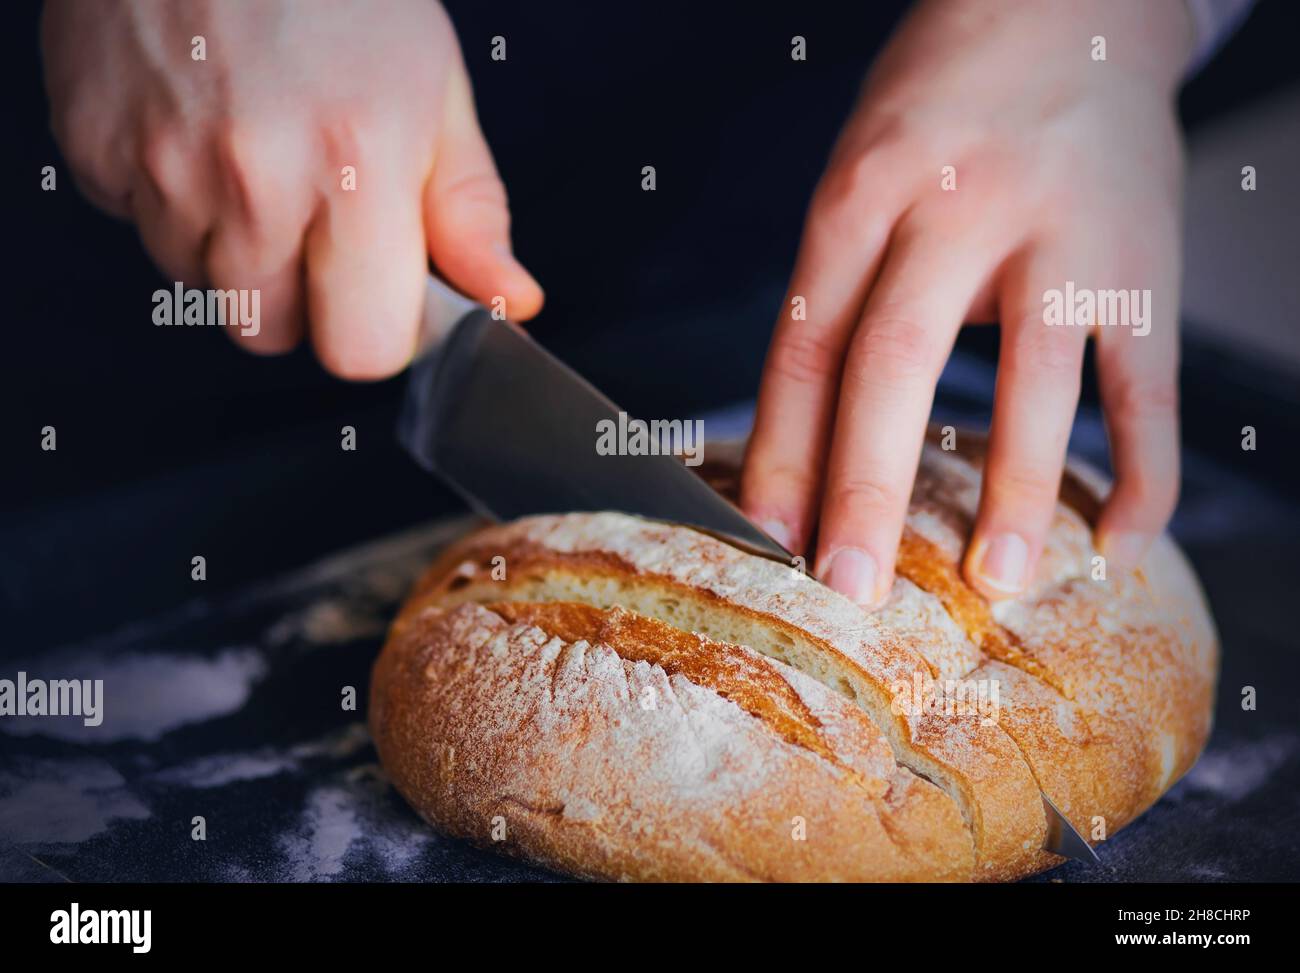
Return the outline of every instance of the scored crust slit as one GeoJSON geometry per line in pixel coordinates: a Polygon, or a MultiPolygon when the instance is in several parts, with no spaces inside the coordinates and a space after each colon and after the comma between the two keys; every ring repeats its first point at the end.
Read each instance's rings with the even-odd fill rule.
{"type": "Polygon", "coordinates": [[[419,697],[395,692],[372,700],[377,742],[412,734],[401,747],[380,746],[389,772],[427,818],[448,832],[486,845],[493,818],[509,822],[505,847],[577,875],[665,880],[874,880],[961,879],[969,876],[974,854],[953,804],[931,784],[896,768],[888,748],[855,707],[814,681],[740,647],[711,642],[630,613],[569,604],[467,604],[414,617],[377,664],[376,681],[425,686],[419,697]],[[437,735],[420,730],[427,707],[438,707],[437,735]],[[804,817],[807,840],[792,840],[796,817],[804,817]],[[845,849],[870,848],[874,853],[843,861],[845,849]],[[644,698],[655,699],[654,710],[640,707],[644,698]]]}
{"type": "Polygon", "coordinates": [[[433,824],[451,833],[585,877],[645,879],[1005,880],[1031,874],[1060,860],[1040,850],[1046,829],[1040,787],[1083,834],[1109,834],[1146,808],[1191,765],[1208,732],[1216,652],[1213,630],[1192,574],[1167,540],[1143,568],[1162,577],[1153,585],[1141,571],[1093,582],[1087,525],[1073,506],[1061,505],[1035,585],[1025,597],[991,607],[963,582],[958,564],[978,499],[980,456],[945,453],[926,445],[893,591],[887,604],[872,614],[799,573],[696,532],[615,513],[540,516],[477,531],[443,554],[420,581],[395,621],[371,682],[371,728],[382,760],[399,791],[433,824]],[[998,689],[998,714],[896,706],[898,686],[984,680],[998,689]],[[505,840],[494,837],[492,821],[504,824],[505,840]]]}

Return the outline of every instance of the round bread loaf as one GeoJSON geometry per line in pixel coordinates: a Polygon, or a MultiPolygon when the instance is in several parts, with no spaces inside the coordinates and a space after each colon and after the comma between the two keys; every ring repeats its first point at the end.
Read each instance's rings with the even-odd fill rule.
{"type": "Polygon", "coordinates": [[[977,509],[982,448],[949,453],[927,443],[914,491],[893,591],[884,607],[869,613],[798,571],[693,531],[614,513],[539,516],[476,531],[445,553],[423,577],[393,625],[371,679],[370,724],[379,755],[395,786],[422,816],[441,831],[584,878],[643,880],[908,881],[1015,879],[1060,862],[1042,849],[1046,826],[1040,791],[1091,841],[1103,840],[1146,809],[1193,764],[1208,734],[1217,660],[1216,636],[1196,580],[1172,542],[1162,537],[1135,572],[1108,571],[1091,546],[1089,525],[1104,485],[1088,470],[1069,471],[1034,584],[1022,597],[990,605],[963,581],[958,564],[977,509]]]}

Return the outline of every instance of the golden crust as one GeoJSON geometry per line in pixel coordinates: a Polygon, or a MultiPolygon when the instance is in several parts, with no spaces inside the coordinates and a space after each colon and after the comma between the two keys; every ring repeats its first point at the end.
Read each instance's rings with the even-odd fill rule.
{"type": "Polygon", "coordinates": [[[990,606],[962,580],[958,563],[978,502],[980,448],[956,455],[926,446],[889,604],[871,615],[795,572],[694,532],[614,514],[537,517],[478,531],[445,553],[423,577],[395,622],[371,683],[371,725],[381,757],[399,791],[440,829],[585,877],[686,880],[1004,880],[1030,874],[1060,861],[1040,850],[1045,827],[1039,789],[1086,835],[1103,839],[1142,812],[1190,767],[1207,736],[1218,648],[1202,595],[1177,549],[1163,538],[1139,572],[1099,577],[1086,518],[1096,514],[1095,475],[1070,476],[1035,583],[1023,598],[990,606]],[[507,839],[494,843],[493,821],[507,839]]]}
{"type": "Polygon", "coordinates": [[[371,726],[379,753],[395,785],[432,824],[449,833],[584,877],[636,880],[892,881],[962,879],[969,875],[974,853],[953,802],[928,782],[899,769],[865,716],[846,700],[795,671],[737,646],[718,643],[618,609],[599,610],[571,603],[481,606],[467,603],[453,609],[425,608],[395,635],[376,664],[371,693],[371,726]]]}

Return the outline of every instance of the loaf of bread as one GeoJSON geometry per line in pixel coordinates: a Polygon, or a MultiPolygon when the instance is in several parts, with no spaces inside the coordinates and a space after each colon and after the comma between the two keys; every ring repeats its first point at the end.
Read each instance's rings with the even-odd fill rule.
{"type": "Polygon", "coordinates": [[[373,674],[369,721],[379,755],[396,788],[439,830],[579,877],[629,880],[921,881],[1012,880],[1060,862],[1043,850],[1046,822],[1040,791],[1092,842],[1102,841],[1145,810],[1193,764],[1208,734],[1217,661],[1216,636],[1196,580],[1172,542],[1161,537],[1138,571],[1109,570],[1090,545],[1102,484],[1090,471],[1069,471],[1034,584],[1023,597],[990,605],[963,581],[958,567],[978,503],[982,444],[948,453],[931,442],[924,450],[890,599],[870,613],[799,572],[694,531],[615,513],[539,516],[476,531],[444,554],[421,580],[395,621],[373,674]]]}

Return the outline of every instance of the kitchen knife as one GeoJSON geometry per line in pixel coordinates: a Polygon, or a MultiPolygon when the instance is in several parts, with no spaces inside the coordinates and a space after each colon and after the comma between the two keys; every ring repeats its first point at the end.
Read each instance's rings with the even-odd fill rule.
{"type": "MultiPolygon", "coordinates": [[[[536,513],[617,510],[698,528],[760,555],[791,564],[792,556],[678,460],[668,455],[599,455],[596,449],[598,421],[621,419],[618,407],[520,330],[429,277],[417,358],[412,365],[397,437],[422,467],[440,476],[479,513],[500,521],[536,513]]],[[[1044,849],[1059,855],[1097,863],[1092,849],[1043,793],[1042,799],[1048,825],[1044,849]]]]}
{"type": "Polygon", "coordinates": [[[1091,864],[1099,864],[1100,860],[1094,850],[1044,793],[1040,792],[1047,821],[1047,835],[1043,847],[1045,851],[1091,864]]]}
{"type": "Polygon", "coordinates": [[[767,557],[792,564],[792,556],[672,455],[602,455],[597,452],[598,422],[611,419],[619,429],[620,409],[519,329],[455,293],[430,276],[420,338],[421,353],[413,364],[398,428],[398,438],[422,466],[440,476],[478,512],[501,521],[536,513],[615,510],[694,527],[767,557]]]}

